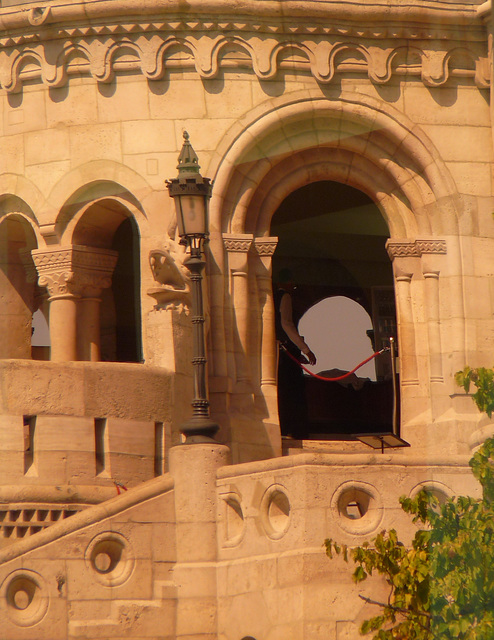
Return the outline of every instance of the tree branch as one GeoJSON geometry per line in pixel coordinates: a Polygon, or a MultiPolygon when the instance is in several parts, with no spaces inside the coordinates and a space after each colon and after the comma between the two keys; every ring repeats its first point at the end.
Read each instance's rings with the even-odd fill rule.
{"type": "MultiPolygon", "coordinates": [[[[379,606],[383,608],[388,608],[396,612],[408,615],[411,613],[410,610],[394,606],[390,604],[386,604],[378,601],[373,600],[360,594],[358,594],[360,598],[366,602],[366,603],[375,605],[379,606]]],[[[423,616],[431,620],[432,619],[432,615],[424,611],[420,612],[417,612],[416,615],[423,616]]]]}

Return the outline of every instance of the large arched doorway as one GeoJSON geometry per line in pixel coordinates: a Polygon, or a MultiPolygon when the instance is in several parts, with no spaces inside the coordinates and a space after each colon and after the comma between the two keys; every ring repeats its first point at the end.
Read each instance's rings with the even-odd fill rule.
{"type": "MultiPolygon", "coordinates": [[[[330,181],[318,181],[297,189],[285,198],[272,218],[271,235],[278,237],[278,245],[273,258],[273,283],[276,290],[279,274],[289,270],[297,286],[292,296],[294,321],[297,326],[301,318],[311,316],[310,322],[302,322],[299,330],[321,361],[309,370],[329,377],[335,377],[355,366],[371,353],[387,345],[390,336],[397,337],[392,268],[385,246],[390,233],[378,208],[367,195],[347,185],[330,181]],[[346,344],[346,359],[336,355],[342,344],[346,344]],[[368,317],[368,329],[360,322],[363,316],[368,317]],[[327,352],[336,354],[332,364],[327,352]],[[332,318],[325,317],[325,313],[332,313],[332,318]]],[[[379,356],[374,369],[338,382],[324,382],[304,374],[303,381],[307,406],[303,438],[352,438],[355,434],[392,431],[393,405],[390,356],[379,356]]],[[[284,402],[285,390],[279,387],[280,403],[284,402]]],[[[285,426],[281,424],[282,434],[288,435],[285,426]]]]}
{"type": "MultiPolygon", "coordinates": [[[[267,103],[264,114],[257,107],[243,119],[245,129],[240,132],[235,124],[225,136],[208,173],[216,178],[211,203],[211,238],[209,246],[216,267],[230,269],[226,295],[222,287],[211,287],[211,324],[210,377],[237,381],[238,363],[245,353],[250,360],[260,422],[249,428],[249,441],[269,437],[275,451],[280,450],[276,381],[276,349],[272,281],[280,266],[273,267],[272,255],[282,231],[273,216],[290,194],[309,184],[330,180],[361,190],[377,204],[389,230],[388,252],[393,266],[399,334],[400,418],[397,431],[413,445],[420,445],[433,417],[450,405],[454,389],[451,373],[463,367],[466,342],[464,315],[464,283],[458,232],[462,204],[452,175],[430,138],[398,109],[374,98],[344,90],[331,98],[313,96],[303,91],[267,103]],[[238,283],[249,283],[248,315],[235,313],[236,298],[247,299],[238,283]],[[426,385],[445,382],[445,386],[436,388],[441,401],[432,406],[426,385]],[[455,277],[442,277],[453,263],[455,277]]],[[[232,442],[243,442],[243,432],[232,421],[232,442]]],[[[243,409],[245,396],[239,394],[239,404],[243,409]]],[[[382,262],[392,272],[385,255],[382,262]]],[[[383,312],[389,303],[383,299],[383,312]]]]}

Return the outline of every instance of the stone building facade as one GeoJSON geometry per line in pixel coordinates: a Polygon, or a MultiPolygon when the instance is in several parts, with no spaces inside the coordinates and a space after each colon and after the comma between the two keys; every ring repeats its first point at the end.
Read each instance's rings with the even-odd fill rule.
{"type": "MultiPolygon", "coordinates": [[[[453,374],[467,364],[491,366],[494,347],[494,228],[490,2],[350,0],[42,0],[38,2],[0,1],[0,392],[0,639],[5,640],[130,639],[245,640],[353,640],[372,609],[359,598],[346,566],[327,560],[321,543],[328,537],[357,545],[383,528],[397,527],[405,537],[410,528],[397,499],[427,485],[439,494],[479,493],[467,467],[472,452],[493,430],[468,397],[454,386],[453,374]],[[373,319],[375,333],[395,325],[399,351],[400,434],[410,447],[372,450],[356,439],[354,426],[336,438],[325,423],[301,441],[282,436],[278,418],[273,293],[274,270],[295,264],[306,288],[302,312],[324,296],[353,295],[373,319]],[[217,444],[181,445],[180,425],[189,414],[192,393],[190,283],[165,180],[174,177],[185,128],[200,159],[202,174],[213,179],[205,294],[211,410],[220,427],[217,444]],[[380,291],[396,310],[378,311],[380,291]],[[44,321],[50,340],[34,340],[44,321]]],[[[369,582],[366,593],[380,593],[382,584],[369,582]]]]}

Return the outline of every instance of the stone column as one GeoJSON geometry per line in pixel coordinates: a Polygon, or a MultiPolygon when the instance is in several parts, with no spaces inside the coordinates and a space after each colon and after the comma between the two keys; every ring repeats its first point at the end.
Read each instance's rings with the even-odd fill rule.
{"type": "Polygon", "coordinates": [[[94,288],[91,297],[87,296],[81,297],[79,302],[78,325],[78,359],[84,361],[100,361],[100,305],[101,301],[100,294],[100,290],[94,288]]]}
{"type": "Polygon", "coordinates": [[[260,331],[260,344],[256,350],[260,355],[260,362],[258,363],[262,396],[265,405],[261,410],[261,415],[267,413],[264,423],[269,441],[274,455],[281,455],[281,434],[279,424],[277,393],[277,348],[275,328],[275,314],[272,284],[272,257],[277,246],[278,238],[274,237],[255,238],[255,249],[258,259],[256,265],[257,288],[259,293],[260,331]]]}
{"type": "Polygon", "coordinates": [[[262,331],[261,340],[261,388],[270,387],[276,387],[277,379],[277,359],[275,325],[275,315],[272,286],[272,257],[277,246],[278,238],[273,237],[255,238],[255,249],[260,259],[257,274],[258,287],[260,298],[262,331]]]}
{"type": "Polygon", "coordinates": [[[439,271],[423,271],[425,283],[425,294],[427,309],[427,318],[429,345],[430,369],[430,378],[431,382],[443,382],[442,365],[441,359],[442,355],[441,342],[441,337],[439,323],[439,271]]]}
{"type": "Polygon", "coordinates": [[[235,318],[234,334],[236,333],[237,341],[234,336],[234,341],[236,372],[236,379],[238,383],[251,383],[251,377],[248,362],[250,331],[249,315],[253,311],[250,306],[248,271],[248,254],[252,245],[253,234],[223,234],[224,243],[228,256],[228,263],[231,276],[231,282],[232,308],[235,318]]]}
{"type": "Polygon", "coordinates": [[[411,282],[419,254],[414,241],[403,240],[405,241],[388,241],[387,246],[388,253],[393,262],[395,281],[395,289],[397,313],[401,386],[418,385],[418,377],[417,356],[415,336],[415,325],[411,297],[411,282]]]}
{"type": "Polygon", "coordinates": [[[438,256],[446,254],[446,241],[439,239],[416,240],[416,245],[422,259],[422,270],[425,283],[425,295],[429,353],[430,373],[430,379],[431,383],[443,382],[442,343],[440,319],[439,275],[440,273],[438,256]]]}
{"type": "Polygon", "coordinates": [[[111,277],[117,258],[117,252],[89,247],[75,245],[70,247],[61,247],[45,250],[34,250],[32,254],[38,273],[40,287],[47,287],[49,295],[49,321],[52,361],[99,360],[99,343],[100,339],[99,316],[100,290],[111,286],[111,277]]]}
{"type": "Polygon", "coordinates": [[[71,282],[74,274],[69,271],[52,274],[44,274],[39,277],[39,286],[47,288],[49,293],[49,324],[51,348],[50,357],[51,361],[70,361],[77,360],[77,303],[78,297],[71,282]]]}

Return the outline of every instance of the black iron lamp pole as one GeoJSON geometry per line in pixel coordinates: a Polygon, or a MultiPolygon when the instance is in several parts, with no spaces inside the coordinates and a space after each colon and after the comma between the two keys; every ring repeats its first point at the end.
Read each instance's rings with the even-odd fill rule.
{"type": "Polygon", "coordinates": [[[177,167],[179,176],[166,182],[169,194],[174,200],[176,211],[178,229],[182,244],[186,245],[189,255],[183,263],[189,269],[192,286],[193,360],[194,384],[193,417],[181,426],[181,431],[186,437],[185,444],[212,442],[220,426],[210,418],[206,373],[206,356],[202,283],[205,261],[203,257],[203,245],[209,235],[208,220],[208,208],[212,187],[211,180],[200,175],[198,158],[189,141],[189,133],[183,132],[184,140],[177,167]]]}

